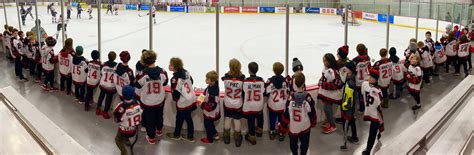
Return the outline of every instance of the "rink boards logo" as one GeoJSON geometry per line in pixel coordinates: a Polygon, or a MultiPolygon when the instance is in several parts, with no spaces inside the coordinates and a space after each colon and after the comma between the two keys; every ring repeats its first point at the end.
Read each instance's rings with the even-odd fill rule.
{"type": "Polygon", "coordinates": [[[206,8],[203,6],[189,6],[188,8],[188,12],[202,12],[200,13],[205,12],[206,12],[206,8]]]}
{"type": "Polygon", "coordinates": [[[275,13],[275,7],[260,7],[260,13],[275,13]]]}
{"type": "Polygon", "coordinates": [[[137,5],[133,4],[126,4],[125,9],[128,10],[137,10],[138,9],[137,5]]]}
{"type": "Polygon", "coordinates": [[[225,6],[224,9],[224,13],[240,13],[240,7],[234,6],[225,6]]]}
{"type": "Polygon", "coordinates": [[[364,12],[363,15],[363,19],[368,20],[372,20],[377,21],[378,19],[378,15],[377,14],[369,13],[364,12]]]}
{"type": "Polygon", "coordinates": [[[305,11],[307,13],[314,13],[319,14],[320,12],[320,8],[313,8],[309,7],[311,8],[306,8],[305,11]]]}
{"type": "Polygon", "coordinates": [[[245,13],[258,13],[258,7],[245,6],[247,7],[242,7],[242,12],[245,13]]]}
{"type": "Polygon", "coordinates": [[[287,12],[287,8],[285,7],[276,7],[276,9],[275,13],[286,13],[287,12]]]}
{"type": "Polygon", "coordinates": [[[141,6],[141,10],[149,10],[150,9],[150,5],[148,4],[142,4],[141,6]]]}
{"type": "Polygon", "coordinates": [[[321,14],[332,14],[336,15],[337,12],[335,8],[321,8],[320,11],[321,14]]]}
{"type": "Polygon", "coordinates": [[[170,6],[170,12],[185,12],[185,6],[170,6]]]}

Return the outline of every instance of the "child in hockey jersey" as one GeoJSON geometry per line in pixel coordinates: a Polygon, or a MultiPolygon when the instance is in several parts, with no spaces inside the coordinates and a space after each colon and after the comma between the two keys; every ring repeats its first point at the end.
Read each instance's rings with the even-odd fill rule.
{"type": "Polygon", "coordinates": [[[392,72],[392,79],[391,77],[392,84],[391,88],[393,88],[392,92],[391,90],[390,98],[393,99],[398,99],[400,96],[403,89],[403,86],[405,82],[404,78],[405,76],[406,69],[405,65],[401,62],[399,57],[396,54],[397,52],[395,48],[393,47],[391,47],[389,52],[390,56],[389,60],[390,59],[393,65],[392,72]]]}
{"type": "Polygon", "coordinates": [[[416,110],[420,108],[421,108],[420,97],[421,88],[422,82],[422,76],[423,74],[419,64],[421,60],[420,56],[417,54],[413,54],[410,58],[409,60],[411,65],[410,65],[406,74],[406,79],[408,82],[408,89],[410,93],[414,98],[416,102],[416,105],[412,107],[412,110],[416,110]]]}
{"type": "Polygon", "coordinates": [[[422,62],[421,60],[420,66],[423,72],[423,79],[426,84],[430,83],[431,75],[433,68],[433,62],[429,50],[428,46],[425,46],[423,42],[418,42],[419,51],[421,58],[422,62]]]}
{"type": "Polygon", "coordinates": [[[117,62],[114,62],[116,58],[116,54],[114,51],[110,51],[108,55],[108,61],[103,64],[101,70],[101,79],[99,84],[100,92],[97,109],[96,110],[96,115],[101,115],[105,119],[109,119],[110,117],[108,113],[109,110],[112,103],[112,101],[113,97],[116,92],[115,85],[115,79],[116,81],[114,74],[117,66],[117,62]],[[102,105],[105,98],[105,106],[103,111],[102,112],[100,108],[102,105]]]}
{"type": "Polygon", "coordinates": [[[384,97],[381,106],[384,108],[388,108],[389,106],[388,90],[389,86],[392,76],[392,70],[393,64],[387,56],[388,51],[384,48],[383,47],[380,51],[381,60],[377,61],[374,65],[373,68],[380,72],[383,75],[379,78],[378,79],[378,85],[380,88],[384,97]]]}
{"type": "Polygon", "coordinates": [[[36,74],[35,82],[37,83],[41,83],[42,81],[43,72],[42,61],[42,56],[41,52],[42,52],[40,45],[40,44],[37,40],[35,44],[33,44],[35,51],[36,49],[34,56],[34,60],[36,68],[34,69],[36,74]]]}
{"type": "Polygon", "coordinates": [[[295,83],[297,88],[294,94],[292,94],[286,105],[286,109],[283,116],[283,122],[279,123],[279,128],[281,132],[285,133],[289,132],[290,142],[290,148],[293,155],[298,155],[298,151],[302,155],[306,155],[308,150],[311,130],[311,127],[314,127],[316,124],[316,116],[315,103],[313,99],[309,93],[305,91],[304,86],[305,81],[305,77],[303,73],[297,73],[294,75],[295,83]],[[298,141],[300,145],[298,149],[298,141]]]}
{"type": "Polygon", "coordinates": [[[87,77],[87,60],[82,56],[83,52],[83,47],[81,46],[77,46],[75,51],[76,53],[72,60],[72,78],[75,89],[75,93],[76,101],[80,104],[84,104],[85,88],[86,81],[87,77]]]}
{"type": "Polygon", "coordinates": [[[327,121],[327,123],[323,124],[323,133],[328,134],[334,132],[336,128],[335,122],[333,114],[333,107],[332,109],[333,104],[340,105],[342,100],[342,90],[343,84],[339,75],[338,68],[335,57],[331,53],[326,53],[323,58],[324,67],[321,78],[320,77],[319,84],[318,99],[322,101],[324,105],[324,110],[327,121]]]}
{"type": "Polygon", "coordinates": [[[184,121],[186,121],[187,127],[187,136],[182,138],[187,141],[194,142],[194,126],[191,114],[196,108],[196,103],[195,105],[196,97],[194,92],[193,83],[193,79],[188,71],[183,68],[183,63],[181,59],[176,57],[170,59],[169,70],[173,72],[173,76],[171,79],[171,91],[173,99],[176,103],[177,112],[176,117],[176,121],[174,133],[167,133],[167,136],[175,140],[181,139],[181,131],[184,121]]]}
{"type": "Polygon", "coordinates": [[[41,49],[41,58],[42,66],[45,78],[42,88],[46,91],[53,92],[57,90],[57,89],[54,85],[54,66],[58,61],[58,57],[54,55],[54,51],[53,49],[56,44],[56,40],[52,37],[48,37],[47,39],[46,37],[46,46],[41,49]]]}
{"type": "MultiPolygon", "coordinates": [[[[409,45],[409,49],[408,53],[406,53],[405,57],[407,58],[404,60],[409,60],[410,56],[414,54],[416,54],[420,55],[418,47],[417,42],[411,42],[409,45]]],[[[410,65],[410,62],[409,61],[405,61],[405,66],[407,69],[410,65]]]]}
{"type": "Polygon", "coordinates": [[[89,13],[89,20],[93,18],[92,14],[93,8],[92,10],[92,6],[89,6],[88,10],[87,11],[88,15],[89,13]]]}
{"type": "MultiPolygon", "coordinates": [[[[292,69],[295,75],[297,73],[302,73],[303,69],[303,66],[301,62],[298,58],[294,57],[296,58],[293,58],[292,67],[292,69]]],[[[295,92],[296,88],[295,84],[294,86],[294,81],[293,77],[295,76],[289,76],[289,74],[286,78],[286,82],[288,85],[288,87],[291,95],[292,94],[295,92]]],[[[305,88],[307,87],[305,86],[304,86],[305,88]]]]}
{"type": "Polygon", "coordinates": [[[163,112],[166,94],[164,88],[168,83],[168,77],[166,71],[158,66],[155,65],[156,59],[156,53],[152,51],[143,51],[140,62],[145,66],[146,66],[141,75],[137,77],[136,87],[142,89],[140,96],[142,106],[144,110],[142,117],[143,117],[143,122],[146,129],[147,134],[146,138],[149,144],[156,144],[155,135],[162,136],[163,124],[163,112]]]}
{"type": "Polygon", "coordinates": [[[10,53],[10,49],[11,43],[10,45],[11,37],[11,31],[9,29],[10,26],[6,25],[4,25],[4,29],[5,29],[3,33],[3,44],[5,48],[6,57],[11,61],[13,61],[12,57],[10,53]]]}
{"type": "MultiPolygon", "coordinates": [[[[282,116],[284,112],[286,103],[289,97],[289,89],[287,83],[282,75],[284,68],[283,64],[279,62],[275,62],[273,65],[273,71],[275,75],[268,79],[265,85],[265,95],[268,99],[267,103],[269,114],[269,127],[270,131],[269,132],[270,140],[272,140],[276,137],[277,133],[275,129],[276,125],[282,121],[282,116]]],[[[285,136],[282,132],[278,132],[280,142],[284,140],[285,136]]]]}
{"type": "Polygon", "coordinates": [[[466,35],[462,35],[464,36],[461,36],[458,50],[457,54],[458,58],[458,62],[456,68],[456,74],[459,75],[460,73],[460,69],[462,64],[463,65],[465,77],[467,77],[469,74],[468,67],[469,67],[467,63],[468,57],[470,57],[469,52],[470,54],[470,46],[471,44],[468,39],[466,35]]]}
{"type": "Polygon", "coordinates": [[[203,109],[204,124],[206,132],[206,137],[201,139],[201,140],[204,144],[208,144],[213,143],[215,139],[216,140],[220,139],[220,138],[216,129],[215,128],[214,122],[220,119],[220,113],[219,98],[220,98],[219,94],[218,75],[216,71],[211,71],[206,74],[206,84],[208,85],[204,92],[205,96],[205,98],[202,104],[201,105],[202,111],[203,109]]]}
{"type": "Polygon", "coordinates": [[[354,144],[358,144],[359,143],[359,139],[357,135],[357,131],[354,113],[355,113],[355,94],[356,89],[355,82],[355,72],[356,67],[354,62],[350,61],[344,65],[345,70],[346,78],[344,82],[342,102],[340,110],[341,110],[341,115],[344,121],[343,126],[344,137],[343,138],[348,141],[354,144]],[[352,135],[347,137],[347,133],[350,126],[352,135]]]}
{"type": "Polygon", "coordinates": [[[23,72],[23,64],[21,58],[22,60],[23,50],[23,43],[19,40],[18,35],[18,30],[16,29],[14,29],[12,35],[11,44],[11,55],[12,57],[15,61],[15,75],[20,79],[18,80],[22,80],[29,81],[24,77],[23,72]]]}
{"type": "MultiPolygon", "coordinates": [[[[95,50],[91,51],[91,55],[92,61],[89,62],[87,66],[87,81],[86,79],[87,85],[85,101],[85,111],[89,111],[91,102],[93,100],[94,90],[98,87],[101,77],[101,70],[102,68],[100,60],[100,55],[99,51],[95,50]]],[[[96,109],[96,115],[100,114],[100,109],[96,109]]]]}
{"type": "Polygon", "coordinates": [[[123,94],[121,93],[123,86],[132,84],[135,80],[135,78],[132,70],[128,65],[128,63],[131,57],[128,51],[122,51],[119,55],[120,59],[122,62],[123,63],[119,63],[116,68],[115,75],[114,74],[116,80],[115,87],[120,98],[121,99],[123,99],[123,94]]]}
{"type": "Polygon", "coordinates": [[[243,87],[243,93],[244,91],[243,99],[244,99],[243,103],[242,110],[244,114],[247,119],[248,127],[248,132],[245,136],[246,140],[253,145],[257,144],[256,143],[256,137],[258,132],[261,138],[263,130],[263,107],[264,103],[263,94],[265,90],[265,84],[262,78],[256,75],[258,71],[258,65],[255,61],[248,64],[249,76],[244,80],[243,87]],[[257,122],[257,125],[254,123],[257,122]]]}
{"type": "Polygon", "coordinates": [[[355,72],[356,78],[356,85],[358,94],[359,104],[359,112],[364,112],[364,108],[365,108],[362,94],[360,90],[362,83],[362,82],[367,80],[368,75],[368,71],[371,67],[370,57],[368,55],[366,46],[363,44],[358,44],[356,48],[357,52],[358,52],[358,56],[352,60],[356,65],[356,74],[355,72]]]}
{"type": "Polygon", "coordinates": [[[24,48],[26,55],[29,68],[29,71],[30,77],[34,77],[36,74],[36,64],[34,60],[35,55],[37,50],[37,46],[35,46],[36,42],[36,37],[35,33],[30,31],[31,32],[27,32],[27,36],[24,41],[25,48],[24,46],[24,48]]]}
{"type": "Polygon", "coordinates": [[[428,30],[425,34],[426,40],[425,38],[424,44],[428,47],[429,51],[430,54],[433,55],[435,51],[434,45],[435,47],[435,42],[433,41],[431,32],[429,31],[428,30]]]}
{"type": "Polygon", "coordinates": [[[445,47],[445,51],[447,56],[446,69],[446,74],[447,72],[448,74],[450,65],[454,65],[452,66],[456,68],[457,64],[457,40],[455,39],[455,35],[451,33],[450,32],[448,36],[448,40],[446,43],[445,47]]]}
{"type": "Polygon", "coordinates": [[[367,144],[365,149],[362,154],[365,155],[370,155],[374,144],[376,139],[380,139],[380,133],[384,131],[383,124],[384,124],[382,111],[381,110],[380,105],[384,97],[382,94],[381,90],[377,83],[379,78],[380,74],[377,70],[371,68],[370,75],[367,81],[363,82],[362,86],[362,90],[364,98],[365,104],[366,109],[364,113],[364,121],[369,121],[370,123],[369,134],[367,144]]]}
{"type": "Polygon", "coordinates": [[[60,89],[61,91],[65,91],[65,86],[66,88],[66,94],[68,95],[72,95],[71,88],[72,82],[71,71],[72,67],[73,51],[73,41],[71,38],[67,38],[65,42],[65,46],[63,48],[60,52],[58,58],[59,62],[60,82],[60,89]]]}
{"type": "Polygon", "coordinates": [[[224,101],[224,117],[225,115],[224,122],[224,143],[229,145],[230,141],[230,131],[233,121],[234,127],[234,138],[236,147],[240,147],[242,142],[241,127],[241,123],[240,119],[241,119],[243,115],[242,110],[243,98],[242,100],[243,91],[242,93],[243,84],[245,77],[241,71],[241,66],[240,62],[236,59],[231,59],[229,62],[229,71],[221,78],[224,83],[225,92],[224,101]]]}
{"type": "MultiPolygon", "coordinates": [[[[135,66],[135,78],[136,76],[135,80],[140,76],[142,75],[143,71],[147,66],[146,66],[141,62],[143,61],[138,61],[135,66]]],[[[135,89],[135,99],[140,102],[140,96],[142,89],[136,88],[135,89]]],[[[142,121],[142,127],[143,131],[145,130],[144,127],[145,124],[142,121]]],[[[142,50],[142,54],[148,50],[144,49],[142,50]]],[[[136,83],[136,81],[133,82],[136,83]]]]}
{"type": "Polygon", "coordinates": [[[438,72],[439,68],[444,65],[447,59],[446,52],[445,54],[445,49],[442,45],[441,43],[437,42],[436,41],[435,46],[434,61],[433,59],[435,66],[435,72],[438,72]]]}
{"type": "Polygon", "coordinates": [[[118,104],[114,110],[113,114],[115,122],[119,125],[117,134],[115,138],[115,142],[119,149],[122,155],[127,155],[126,145],[130,145],[129,139],[137,134],[137,127],[140,125],[141,119],[142,110],[138,102],[133,98],[134,94],[134,89],[131,85],[127,85],[123,87],[122,92],[124,100],[118,104]]]}

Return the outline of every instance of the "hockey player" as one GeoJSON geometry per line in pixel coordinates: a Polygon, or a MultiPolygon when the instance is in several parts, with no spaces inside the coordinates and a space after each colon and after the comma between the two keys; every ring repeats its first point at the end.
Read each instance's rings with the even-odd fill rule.
{"type": "Polygon", "coordinates": [[[53,23],[57,23],[57,16],[56,18],[57,12],[54,8],[55,7],[51,7],[52,22],[53,23]]]}
{"type": "Polygon", "coordinates": [[[421,42],[418,42],[419,51],[421,58],[422,62],[421,60],[420,66],[423,72],[423,79],[426,84],[430,83],[431,75],[431,74],[433,70],[433,63],[429,47],[424,45],[424,43],[420,41],[421,42]]]}
{"type": "Polygon", "coordinates": [[[108,4],[107,7],[106,15],[107,14],[109,14],[109,11],[113,16],[113,13],[112,8],[113,8],[112,4],[108,4]]]}
{"type": "Polygon", "coordinates": [[[421,108],[420,94],[421,90],[422,80],[422,76],[423,74],[419,64],[421,60],[420,56],[417,54],[413,54],[410,58],[409,60],[411,65],[409,67],[406,74],[406,79],[408,82],[408,89],[410,93],[414,98],[416,102],[416,105],[412,107],[412,110],[416,110],[420,108],[421,108]]]}
{"type": "Polygon", "coordinates": [[[256,133],[260,133],[260,138],[263,131],[263,111],[264,103],[263,94],[265,90],[265,84],[262,78],[256,75],[258,71],[258,65],[255,61],[248,64],[249,75],[251,75],[245,79],[243,85],[243,93],[244,91],[243,99],[243,103],[242,110],[244,114],[247,119],[248,127],[248,132],[245,136],[245,139],[253,145],[257,144],[256,143],[256,133]],[[257,120],[257,126],[255,123],[257,120]]]}
{"type": "Polygon", "coordinates": [[[81,15],[83,10],[82,6],[79,4],[77,6],[77,17],[75,18],[80,19],[81,19],[81,15]]]}
{"type": "Polygon", "coordinates": [[[25,48],[25,52],[28,59],[29,69],[30,77],[34,77],[36,74],[36,67],[35,57],[38,51],[39,50],[37,45],[36,36],[34,32],[27,32],[27,38],[25,38],[24,42],[25,48]]]}
{"type": "MultiPolygon", "coordinates": [[[[92,61],[89,62],[87,68],[87,81],[86,79],[87,85],[85,101],[85,111],[89,111],[92,99],[93,99],[94,91],[98,86],[101,78],[101,70],[102,68],[100,60],[100,55],[99,51],[95,50],[91,51],[91,55],[92,61]]],[[[100,114],[100,110],[96,110],[96,114],[100,114]]]]}
{"type": "Polygon", "coordinates": [[[72,60],[72,78],[75,90],[75,97],[79,104],[84,104],[85,87],[87,76],[87,67],[88,69],[87,60],[82,56],[83,52],[83,47],[81,46],[77,46],[75,51],[76,53],[72,60]]]}
{"type": "Polygon", "coordinates": [[[463,65],[465,77],[467,77],[469,74],[467,61],[469,56],[470,50],[470,46],[471,44],[468,39],[466,35],[462,35],[464,36],[461,36],[458,50],[457,54],[458,60],[458,64],[456,67],[456,74],[460,75],[460,71],[461,65],[463,65]]]}
{"type": "Polygon", "coordinates": [[[183,63],[181,59],[176,57],[170,58],[169,70],[173,72],[173,76],[171,79],[171,91],[173,99],[176,103],[177,112],[176,115],[176,121],[174,133],[167,133],[167,136],[175,140],[183,139],[189,142],[194,142],[194,126],[191,114],[196,108],[196,103],[195,105],[196,97],[194,92],[193,83],[193,79],[188,71],[183,68],[183,63]],[[187,136],[181,136],[181,131],[184,121],[186,121],[187,127],[187,136]]]}
{"type": "MultiPolygon", "coordinates": [[[[154,19],[154,24],[156,24],[156,12],[157,14],[156,9],[153,5],[151,8],[153,10],[151,10],[153,21],[154,19]]],[[[145,16],[150,15],[149,11],[145,16]]],[[[141,17],[143,16],[139,14],[139,17],[141,17]]]]}
{"type": "Polygon", "coordinates": [[[447,56],[446,67],[446,74],[447,72],[448,74],[450,65],[453,65],[456,69],[457,63],[457,40],[455,39],[455,35],[451,33],[449,33],[447,41],[446,40],[445,51],[447,56]]]}
{"type": "Polygon", "coordinates": [[[87,11],[88,15],[89,13],[89,20],[93,18],[92,13],[93,11],[92,6],[89,6],[88,10],[87,11]]]}
{"type": "Polygon", "coordinates": [[[41,58],[42,66],[45,78],[44,82],[42,86],[43,90],[47,91],[52,92],[56,91],[57,89],[54,85],[54,66],[58,61],[58,57],[54,55],[54,51],[53,49],[56,44],[56,40],[52,37],[47,37],[46,40],[46,45],[48,46],[44,46],[41,50],[41,58]]]}
{"type": "Polygon", "coordinates": [[[359,102],[359,112],[364,112],[364,109],[365,107],[363,103],[364,103],[362,93],[360,89],[363,81],[366,81],[368,76],[368,72],[371,67],[370,57],[368,55],[366,46],[363,44],[358,44],[356,48],[357,52],[358,52],[358,56],[355,58],[353,60],[356,65],[356,85],[358,94],[359,102]]]}
{"type": "Polygon", "coordinates": [[[12,32],[11,43],[11,55],[15,62],[15,74],[19,79],[20,80],[28,81],[29,80],[25,78],[23,74],[23,66],[22,61],[23,49],[23,42],[20,41],[18,34],[18,30],[16,29],[15,28],[12,32]]]}
{"type": "Polygon", "coordinates": [[[322,101],[324,105],[324,110],[327,122],[322,125],[323,133],[329,134],[335,131],[336,127],[334,118],[333,113],[333,104],[340,105],[342,100],[342,90],[343,84],[340,77],[336,60],[333,54],[326,53],[323,58],[324,68],[320,79],[318,84],[320,88],[318,91],[318,100],[322,101]]]}
{"type": "Polygon", "coordinates": [[[216,129],[215,128],[214,122],[220,119],[221,115],[220,114],[219,97],[220,98],[219,94],[218,75],[216,71],[211,71],[206,74],[206,84],[208,85],[206,89],[204,90],[205,98],[203,102],[201,105],[202,111],[203,109],[204,124],[206,132],[206,137],[201,139],[201,141],[205,144],[209,144],[214,142],[214,140],[219,140],[220,138],[216,129]]]}
{"type": "Polygon", "coordinates": [[[59,61],[60,81],[60,89],[61,91],[65,91],[65,86],[66,88],[66,94],[68,95],[72,95],[71,87],[72,83],[72,79],[71,74],[73,54],[74,53],[73,44],[73,39],[69,38],[65,40],[65,45],[59,54],[59,61]]]}
{"type": "Polygon", "coordinates": [[[242,142],[241,127],[241,123],[240,119],[243,117],[242,108],[243,101],[242,96],[243,92],[242,91],[243,84],[245,77],[241,71],[241,66],[240,62],[236,59],[231,59],[229,62],[229,71],[221,78],[224,83],[225,92],[224,101],[224,117],[225,115],[224,122],[224,143],[229,145],[230,141],[230,132],[233,121],[234,125],[234,138],[236,147],[240,147],[242,142]]]}
{"type": "Polygon", "coordinates": [[[162,136],[163,132],[163,111],[165,100],[166,94],[164,88],[168,83],[168,77],[166,71],[160,67],[155,65],[156,59],[156,53],[152,51],[143,51],[140,62],[146,67],[141,75],[137,77],[137,81],[136,86],[142,90],[140,95],[142,106],[144,110],[143,115],[143,119],[145,124],[147,134],[146,138],[149,144],[156,144],[155,135],[162,136]]]}
{"type": "Polygon", "coordinates": [[[112,101],[113,97],[116,92],[115,86],[115,82],[116,80],[114,74],[116,70],[117,63],[115,62],[114,62],[116,58],[116,54],[114,51],[110,51],[108,55],[108,61],[103,64],[101,70],[101,78],[99,87],[101,91],[100,92],[97,109],[96,110],[96,115],[101,115],[105,119],[109,119],[110,117],[108,113],[109,110],[112,103],[112,101]],[[104,100],[105,98],[105,106],[103,111],[101,111],[100,107],[101,107],[104,100]]]}
{"type": "Polygon", "coordinates": [[[304,86],[305,81],[305,77],[303,73],[299,72],[294,75],[295,83],[297,88],[294,94],[292,94],[286,105],[286,109],[283,116],[283,122],[279,123],[279,130],[285,133],[289,133],[290,141],[290,148],[293,155],[298,155],[298,151],[302,155],[306,155],[308,150],[311,130],[316,124],[316,117],[315,102],[309,93],[305,91],[304,86]],[[298,149],[298,141],[300,145],[298,149]]]}
{"type": "Polygon", "coordinates": [[[365,149],[362,154],[365,155],[370,155],[374,144],[376,139],[380,139],[380,133],[384,131],[383,124],[384,124],[382,111],[381,110],[380,105],[384,97],[382,94],[381,90],[377,83],[379,78],[380,74],[377,70],[371,68],[369,76],[368,81],[364,81],[361,88],[364,97],[363,98],[365,102],[364,121],[369,121],[370,123],[369,134],[367,144],[365,149]]]}
{"type": "Polygon", "coordinates": [[[431,55],[433,55],[435,51],[434,45],[435,47],[435,42],[433,41],[431,32],[429,31],[428,30],[425,34],[426,39],[425,39],[424,43],[428,48],[431,55]]]}
{"type": "Polygon", "coordinates": [[[445,52],[445,48],[443,47],[441,43],[437,42],[436,41],[435,46],[434,61],[433,59],[435,66],[435,72],[438,72],[439,68],[445,64],[447,59],[447,57],[445,52]]]}
{"type": "Polygon", "coordinates": [[[63,19],[62,15],[63,17],[62,13],[59,18],[59,23],[58,21],[57,28],[56,39],[58,39],[61,29],[65,30],[64,31],[64,37],[67,38],[67,24],[69,20],[67,18],[64,22],[64,28],[63,25],[63,19]]]}
{"type": "MultiPolygon", "coordinates": [[[[284,65],[279,62],[275,62],[273,65],[273,71],[275,75],[268,79],[265,85],[265,95],[268,99],[267,105],[269,112],[269,130],[270,128],[269,134],[271,141],[276,137],[277,133],[275,129],[276,125],[280,122],[282,122],[282,116],[284,112],[286,103],[289,98],[289,91],[288,86],[282,74],[284,70],[284,65]]],[[[278,132],[280,142],[284,140],[285,136],[282,132],[278,132]]]]}
{"type": "Polygon", "coordinates": [[[391,47],[389,52],[390,54],[390,59],[393,65],[392,72],[393,72],[392,77],[392,85],[393,91],[391,91],[390,99],[398,99],[403,89],[403,86],[405,82],[404,78],[405,76],[406,69],[405,65],[401,62],[399,57],[396,54],[397,52],[395,48],[393,47],[391,47]]]}
{"type": "Polygon", "coordinates": [[[141,121],[142,110],[139,104],[133,97],[134,92],[134,88],[129,85],[123,86],[122,92],[124,100],[118,104],[114,110],[113,114],[115,122],[119,123],[118,131],[115,140],[116,144],[120,150],[122,155],[128,155],[125,145],[129,145],[130,143],[129,139],[137,134],[137,126],[139,126],[141,121]]]}
{"type": "Polygon", "coordinates": [[[381,57],[381,59],[375,63],[373,67],[372,67],[380,73],[381,73],[381,77],[378,78],[378,85],[380,88],[384,97],[381,105],[384,108],[388,108],[389,106],[388,90],[392,76],[392,72],[393,64],[387,56],[388,51],[384,48],[382,48],[379,53],[381,57]]]}
{"type": "Polygon", "coordinates": [[[130,55],[128,51],[123,51],[119,54],[120,60],[123,62],[118,64],[114,75],[116,80],[115,87],[120,98],[121,99],[123,100],[123,94],[121,93],[123,86],[128,85],[132,85],[135,80],[135,78],[132,70],[128,65],[128,63],[130,59],[130,55]]]}

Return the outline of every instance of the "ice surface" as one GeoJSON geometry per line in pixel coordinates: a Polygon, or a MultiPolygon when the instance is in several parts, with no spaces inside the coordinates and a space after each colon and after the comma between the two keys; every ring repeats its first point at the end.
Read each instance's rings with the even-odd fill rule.
{"type": "MultiPolygon", "coordinates": [[[[285,14],[220,14],[220,76],[228,71],[228,62],[232,57],[241,61],[243,74],[248,75],[247,64],[252,61],[258,62],[260,68],[258,75],[266,79],[273,75],[272,64],[277,61],[285,63],[285,14]]],[[[183,59],[185,67],[192,75],[195,80],[195,87],[205,88],[205,75],[208,71],[216,69],[216,31],[215,14],[158,13],[157,18],[157,24],[153,24],[153,48],[158,54],[157,64],[168,70],[169,58],[174,57],[179,57],[183,59]]],[[[292,74],[291,67],[291,60],[296,56],[302,61],[308,84],[313,84],[318,82],[323,67],[322,58],[325,53],[331,53],[336,54],[337,49],[344,44],[344,26],[340,22],[340,17],[336,16],[312,14],[290,14],[290,36],[289,73],[292,74]]],[[[119,51],[127,50],[132,54],[130,64],[133,69],[135,64],[139,59],[141,50],[149,48],[149,37],[148,16],[139,17],[138,14],[143,15],[147,12],[129,11],[120,11],[118,16],[105,14],[105,10],[102,10],[102,61],[107,60],[107,51],[119,51]]],[[[349,57],[353,59],[357,54],[355,48],[358,43],[364,43],[368,47],[370,58],[377,60],[381,57],[378,55],[380,48],[385,48],[386,24],[362,21],[362,26],[349,26],[349,38],[348,43],[350,47],[349,57]]],[[[82,12],[82,19],[76,19],[76,9],[74,8],[67,28],[68,37],[74,38],[74,46],[81,45],[85,48],[84,56],[90,60],[90,51],[98,48],[97,9],[93,11],[93,19],[89,21],[87,12],[82,12]]],[[[397,55],[401,57],[408,44],[408,40],[415,37],[415,29],[395,26],[390,27],[390,46],[396,47],[398,51],[397,55]]],[[[57,24],[51,23],[51,16],[47,14],[45,6],[39,6],[39,17],[42,21],[42,25],[50,36],[55,34],[57,24]]],[[[10,6],[7,10],[8,23],[18,28],[16,8],[10,6]]],[[[34,21],[31,17],[27,17],[26,27],[29,31],[34,25],[34,21]]],[[[62,48],[61,35],[55,49],[57,53],[62,48]]],[[[0,23],[5,24],[4,15],[2,9],[0,23]]],[[[425,30],[419,30],[419,38],[423,38],[425,30]]],[[[55,6],[58,11],[59,6],[55,6]]]]}

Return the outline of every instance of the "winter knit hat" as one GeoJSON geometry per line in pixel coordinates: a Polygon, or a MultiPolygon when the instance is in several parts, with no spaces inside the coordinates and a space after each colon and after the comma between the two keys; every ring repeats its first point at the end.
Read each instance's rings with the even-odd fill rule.
{"type": "Polygon", "coordinates": [[[303,66],[300,60],[297,60],[299,59],[295,57],[294,59],[293,57],[292,68],[293,68],[293,72],[295,72],[299,70],[303,70],[303,66]]]}
{"type": "Polygon", "coordinates": [[[133,99],[135,91],[135,88],[129,85],[125,85],[127,86],[123,87],[122,93],[125,100],[129,100],[133,99]]]}
{"type": "Polygon", "coordinates": [[[355,72],[356,70],[356,66],[354,62],[352,61],[348,61],[350,62],[346,63],[345,67],[349,69],[351,72],[355,72]]]}
{"type": "Polygon", "coordinates": [[[75,50],[77,55],[79,55],[79,56],[83,54],[83,47],[81,46],[76,46],[75,50]]]}
{"type": "Polygon", "coordinates": [[[371,68],[369,71],[370,74],[369,75],[375,79],[378,80],[380,75],[380,72],[378,70],[371,68]]]}
{"type": "Polygon", "coordinates": [[[396,54],[397,51],[396,50],[394,47],[391,47],[389,51],[390,57],[389,57],[391,61],[397,63],[399,60],[399,58],[396,54]]]}
{"type": "Polygon", "coordinates": [[[341,58],[342,59],[346,59],[349,51],[349,47],[346,45],[343,46],[338,49],[338,53],[337,53],[341,58]]]}
{"type": "Polygon", "coordinates": [[[91,54],[92,59],[95,60],[99,59],[100,58],[100,54],[99,51],[95,50],[93,50],[91,54]]]}
{"type": "Polygon", "coordinates": [[[416,43],[412,42],[411,42],[409,46],[410,51],[414,52],[415,51],[419,48],[418,47],[416,43]]]}

